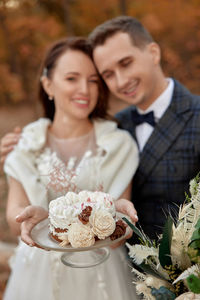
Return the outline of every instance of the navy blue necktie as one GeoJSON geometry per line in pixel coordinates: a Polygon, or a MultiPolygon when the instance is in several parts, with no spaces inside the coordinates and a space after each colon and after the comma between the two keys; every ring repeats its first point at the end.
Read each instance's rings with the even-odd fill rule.
{"type": "Polygon", "coordinates": [[[150,113],[142,114],[138,113],[138,112],[139,111],[135,110],[133,111],[132,112],[132,119],[135,125],[139,125],[145,122],[146,122],[153,126],[154,127],[156,123],[155,122],[154,115],[153,111],[149,112],[150,113]]]}

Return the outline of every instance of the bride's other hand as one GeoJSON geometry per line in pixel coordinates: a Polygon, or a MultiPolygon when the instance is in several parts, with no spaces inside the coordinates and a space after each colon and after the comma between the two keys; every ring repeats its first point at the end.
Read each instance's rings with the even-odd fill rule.
{"type": "Polygon", "coordinates": [[[1,139],[0,146],[0,163],[3,164],[8,154],[13,150],[14,146],[18,143],[21,133],[21,128],[17,126],[17,128],[16,126],[13,131],[14,132],[8,133],[1,139]]]}
{"type": "MultiPolygon", "coordinates": [[[[116,210],[117,211],[126,215],[130,217],[131,221],[135,224],[138,220],[137,212],[132,202],[126,199],[119,199],[115,202],[115,206],[116,210]]],[[[112,249],[114,249],[125,243],[127,238],[128,239],[131,238],[133,232],[131,230],[129,235],[126,236],[126,239],[123,239],[119,242],[111,246],[112,249]]]]}
{"type": "Polygon", "coordinates": [[[118,199],[115,203],[116,211],[120,212],[130,217],[131,221],[135,224],[138,220],[137,212],[132,202],[126,199],[118,199]]]}
{"type": "Polygon", "coordinates": [[[131,198],[131,183],[130,183],[119,199],[115,201],[115,205],[116,211],[120,212],[130,217],[131,221],[135,224],[138,220],[137,212],[133,204],[130,200],[126,200],[131,198]]]}
{"type": "Polygon", "coordinates": [[[48,217],[48,211],[43,208],[39,206],[35,206],[29,205],[31,206],[27,206],[16,218],[17,223],[21,223],[21,240],[25,243],[30,246],[35,246],[41,248],[32,240],[31,235],[31,231],[35,225],[36,225],[40,222],[48,217]]]}

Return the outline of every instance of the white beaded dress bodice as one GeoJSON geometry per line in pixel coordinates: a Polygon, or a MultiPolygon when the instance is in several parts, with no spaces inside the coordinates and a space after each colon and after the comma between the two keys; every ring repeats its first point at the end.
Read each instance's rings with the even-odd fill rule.
{"type": "Polygon", "coordinates": [[[97,160],[102,156],[96,144],[94,130],[92,130],[84,136],[73,138],[61,139],[56,137],[48,131],[47,134],[47,141],[45,147],[38,153],[36,161],[37,169],[38,169],[41,182],[46,185],[48,196],[48,202],[70,191],[78,192],[87,185],[85,183],[87,179],[88,182],[88,174],[91,179],[89,182],[88,189],[93,190],[99,189],[100,183],[98,180],[97,160]],[[84,171],[87,165],[88,167],[85,174],[84,171]]]}

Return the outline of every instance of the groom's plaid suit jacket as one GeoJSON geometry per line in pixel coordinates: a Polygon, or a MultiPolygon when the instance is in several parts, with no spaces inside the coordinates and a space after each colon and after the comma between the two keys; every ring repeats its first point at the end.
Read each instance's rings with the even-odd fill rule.
{"type": "MultiPolygon", "coordinates": [[[[164,115],[156,125],[153,132],[140,155],[140,164],[133,179],[132,200],[137,210],[139,218],[139,222],[146,234],[151,238],[155,238],[157,234],[161,232],[166,218],[166,214],[170,211],[172,212],[177,211],[177,206],[185,201],[185,192],[188,192],[189,182],[200,170],[200,97],[192,94],[183,86],[174,79],[175,84],[173,96],[171,103],[164,115]]],[[[135,139],[135,126],[132,120],[131,115],[135,107],[129,107],[116,115],[123,128],[129,131],[135,139]]]]}

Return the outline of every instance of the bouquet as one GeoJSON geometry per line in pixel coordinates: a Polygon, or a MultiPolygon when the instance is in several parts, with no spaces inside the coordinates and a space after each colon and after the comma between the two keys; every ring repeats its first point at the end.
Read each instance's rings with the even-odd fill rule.
{"type": "Polygon", "coordinates": [[[155,300],[156,299],[200,299],[200,175],[198,174],[194,179],[190,181],[190,196],[186,195],[186,200],[184,204],[180,206],[177,218],[175,219],[169,216],[164,227],[163,233],[158,239],[158,241],[150,240],[143,231],[138,229],[125,218],[124,220],[139,237],[141,243],[133,245],[127,244],[129,251],[129,255],[133,262],[134,266],[132,270],[136,278],[134,282],[137,293],[143,295],[143,299],[155,300]]]}

